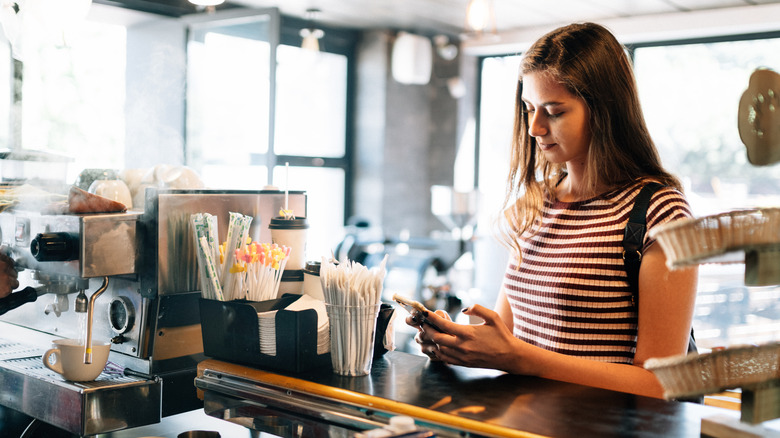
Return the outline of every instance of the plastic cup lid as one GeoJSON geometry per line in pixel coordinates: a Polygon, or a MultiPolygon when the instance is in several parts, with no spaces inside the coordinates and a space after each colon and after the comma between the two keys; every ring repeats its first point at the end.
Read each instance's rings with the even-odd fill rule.
{"type": "Polygon", "coordinates": [[[286,219],[283,217],[275,217],[270,220],[269,229],[308,229],[309,227],[307,219],[304,217],[297,217],[293,219],[286,219]]]}

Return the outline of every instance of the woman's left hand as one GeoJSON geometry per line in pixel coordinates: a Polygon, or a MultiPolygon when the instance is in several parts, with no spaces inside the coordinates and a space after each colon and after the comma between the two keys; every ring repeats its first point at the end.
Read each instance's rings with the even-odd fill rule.
{"type": "Polygon", "coordinates": [[[528,374],[530,370],[517,368],[523,361],[518,360],[526,344],[514,337],[501,318],[498,313],[479,305],[473,305],[462,312],[467,315],[483,319],[485,323],[474,325],[464,325],[451,322],[434,314],[428,317],[446,333],[437,333],[430,337],[438,346],[437,356],[441,360],[450,364],[481,368],[494,368],[515,373],[528,374]]]}

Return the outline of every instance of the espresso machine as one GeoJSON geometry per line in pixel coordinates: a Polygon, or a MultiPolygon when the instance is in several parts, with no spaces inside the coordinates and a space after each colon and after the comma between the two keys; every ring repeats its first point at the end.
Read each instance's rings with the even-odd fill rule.
{"type": "Polygon", "coordinates": [[[101,214],[48,214],[39,208],[29,208],[23,203],[0,213],[0,244],[16,261],[21,288],[33,287],[38,298],[0,316],[0,405],[74,434],[86,436],[156,423],[163,417],[202,407],[193,384],[197,363],[204,359],[198,302],[200,294],[196,254],[189,215],[206,212],[217,216],[220,242],[226,238],[230,211],[254,217],[249,236],[259,242],[270,242],[269,222],[286,205],[298,216],[306,216],[306,192],[299,191],[164,190],[149,188],[146,192],[144,210],[101,214]],[[95,382],[70,382],[42,365],[42,355],[51,345],[52,339],[69,338],[111,342],[109,365],[95,382]]]}

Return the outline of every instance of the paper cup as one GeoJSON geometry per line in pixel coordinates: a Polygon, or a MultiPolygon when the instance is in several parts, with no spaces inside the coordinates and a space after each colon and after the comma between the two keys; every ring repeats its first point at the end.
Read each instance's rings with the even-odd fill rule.
{"type": "Polygon", "coordinates": [[[93,354],[91,364],[84,364],[85,346],[76,339],[61,339],[52,341],[53,348],[47,350],[42,357],[43,363],[47,368],[60,374],[67,380],[72,381],[91,381],[97,379],[105,367],[107,362],[110,350],[110,343],[93,342],[92,346],[93,354]]]}
{"type": "Polygon", "coordinates": [[[320,272],[320,262],[311,261],[306,263],[306,267],[303,272],[304,276],[303,281],[303,290],[305,294],[319,300],[324,301],[324,295],[321,284],[319,270],[320,272]]]}
{"type": "Polygon", "coordinates": [[[364,376],[370,373],[372,364],[375,333],[378,314],[381,303],[369,306],[344,306],[325,303],[330,325],[331,359],[334,373],[345,376],[364,376]]]}
{"type": "Polygon", "coordinates": [[[290,254],[285,266],[285,270],[303,270],[305,266],[306,254],[305,256],[307,235],[309,226],[306,218],[285,219],[284,217],[271,218],[269,226],[272,243],[287,246],[291,248],[290,254]]]}

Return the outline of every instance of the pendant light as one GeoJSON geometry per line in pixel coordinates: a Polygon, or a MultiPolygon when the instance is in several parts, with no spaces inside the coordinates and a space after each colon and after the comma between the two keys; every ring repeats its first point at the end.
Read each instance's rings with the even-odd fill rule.
{"type": "Polygon", "coordinates": [[[216,6],[222,4],[226,0],[189,0],[189,2],[195,5],[200,6],[216,6]]]}
{"type": "Polygon", "coordinates": [[[465,25],[465,32],[464,37],[482,37],[486,35],[496,36],[495,8],[493,0],[469,0],[466,8],[465,25]]]}
{"type": "Polygon", "coordinates": [[[321,11],[315,8],[306,9],[306,18],[308,22],[308,26],[300,30],[299,34],[302,38],[302,42],[301,46],[302,48],[314,51],[320,51],[319,40],[325,35],[324,31],[315,27],[314,22],[321,11]]]}

